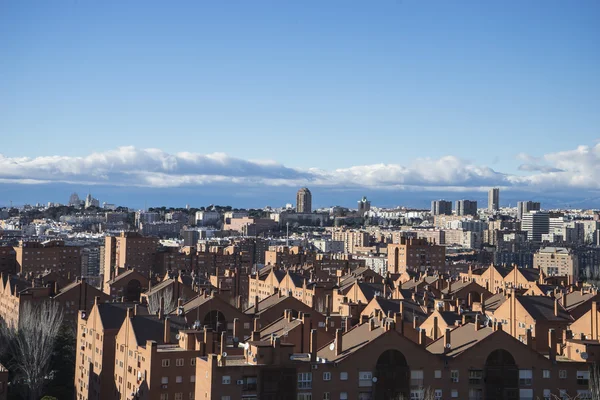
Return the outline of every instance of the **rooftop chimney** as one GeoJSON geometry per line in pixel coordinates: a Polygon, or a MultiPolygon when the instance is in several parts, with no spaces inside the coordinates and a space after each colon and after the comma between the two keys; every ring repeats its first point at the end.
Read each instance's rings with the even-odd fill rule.
{"type": "Polygon", "coordinates": [[[337,356],[341,355],[343,347],[342,346],[342,341],[343,331],[341,328],[336,330],[335,339],[335,355],[337,356]]]}
{"type": "Polygon", "coordinates": [[[426,333],[425,329],[418,329],[418,333],[419,343],[422,347],[425,347],[427,345],[426,338],[426,333]]]}
{"type": "Polygon", "coordinates": [[[433,319],[433,340],[439,339],[438,338],[438,318],[436,315],[433,319]]]}
{"type": "Polygon", "coordinates": [[[259,309],[259,304],[258,306],[259,300],[259,296],[257,296],[259,295],[255,296],[254,308],[254,312],[257,313],[258,313],[259,309]]]}
{"type": "Polygon", "coordinates": [[[596,301],[592,301],[591,308],[591,333],[592,335],[591,340],[598,340],[598,312],[597,303],[596,301]]]}
{"type": "Polygon", "coordinates": [[[369,321],[369,331],[373,331],[375,328],[375,320],[374,318],[370,318],[369,321]]]}
{"type": "Polygon", "coordinates": [[[164,320],[164,335],[163,340],[165,344],[169,344],[171,339],[170,324],[170,318],[168,317],[167,316],[164,320]]]}
{"type": "Polygon", "coordinates": [[[253,330],[255,331],[259,331],[260,329],[260,319],[259,317],[255,317],[253,323],[254,323],[253,330]]]}
{"type": "Polygon", "coordinates": [[[527,343],[525,344],[531,348],[533,348],[533,342],[532,333],[531,329],[527,329],[526,332],[526,339],[527,343]]]}
{"type": "Polygon", "coordinates": [[[444,338],[444,352],[448,352],[450,350],[451,346],[451,330],[450,328],[446,328],[444,338]]]}
{"type": "Polygon", "coordinates": [[[395,313],[394,316],[395,327],[398,332],[403,335],[404,333],[403,315],[400,313],[395,313]]]}
{"type": "Polygon", "coordinates": [[[164,317],[164,297],[160,297],[160,303],[159,307],[158,316],[159,320],[162,320],[164,317]]]}
{"type": "Polygon", "coordinates": [[[559,299],[555,298],[554,303],[554,314],[557,318],[558,317],[559,311],[558,300],[559,299]]]}
{"type": "Polygon", "coordinates": [[[129,307],[127,309],[127,317],[131,319],[134,315],[133,308],[129,307]]]}
{"type": "Polygon", "coordinates": [[[476,315],[475,316],[475,321],[474,326],[475,324],[475,329],[477,332],[480,328],[481,330],[481,322],[478,314],[476,315]]]}
{"type": "Polygon", "coordinates": [[[311,329],[310,334],[310,338],[309,351],[311,355],[311,361],[315,361],[316,357],[317,349],[317,329],[311,329]]]}
{"type": "Polygon", "coordinates": [[[554,329],[549,329],[548,334],[549,354],[549,359],[553,362],[557,361],[556,360],[556,345],[557,341],[555,331],[554,329]]]}

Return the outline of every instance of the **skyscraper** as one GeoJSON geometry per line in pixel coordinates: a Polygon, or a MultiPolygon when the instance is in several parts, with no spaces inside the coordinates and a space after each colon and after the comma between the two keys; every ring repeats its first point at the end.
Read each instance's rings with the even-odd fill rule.
{"type": "Polygon", "coordinates": [[[532,211],[527,213],[524,213],[522,217],[521,228],[522,231],[526,231],[528,240],[536,242],[541,242],[542,235],[549,233],[550,218],[548,212],[536,211],[532,211]]]}
{"type": "Polygon", "coordinates": [[[312,194],[308,188],[301,188],[297,193],[296,212],[301,213],[312,213],[312,194]]]}
{"type": "Polygon", "coordinates": [[[457,200],[455,203],[456,214],[460,216],[467,215],[477,215],[477,201],[469,200],[457,200]]]}
{"type": "Polygon", "coordinates": [[[488,195],[488,210],[491,211],[495,211],[499,210],[499,188],[493,188],[489,190],[488,195]]]}
{"type": "Polygon", "coordinates": [[[432,215],[451,215],[452,213],[452,204],[450,201],[442,200],[436,200],[431,202],[431,211],[432,215]]]}
{"type": "Polygon", "coordinates": [[[523,214],[527,213],[531,211],[538,211],[542,208],[540,202],[524,201],[519,201],[517,204],[517,218],[518,220],[522,220],[523,214]]]}
{"type": "Polygon", "coordinates": [[[368,198],[364,197],[362,199],[358,201],[358,213],[361,217],[365,215],[370,209],[371,202],[366,199],[368,198]]]}

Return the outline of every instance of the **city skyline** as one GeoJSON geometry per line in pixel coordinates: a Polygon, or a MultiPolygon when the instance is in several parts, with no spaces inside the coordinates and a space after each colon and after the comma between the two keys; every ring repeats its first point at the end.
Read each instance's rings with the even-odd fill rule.
{"type": "MultiPolygon", "coordinates": [[[[598,78],[600,30],[594,17],[600,10],[598,2],[582,1],[575,6],[559,2],[507,2],[482,5],[436,2],[436,7],[404,1],[351,7],[342,3],[273,6],[262,1],[230,8],[220,5],[181,4],[178,8],[134,2],[116,5],[56,2],[29,7],[23,2],[3,3],[0,14],[0,50],[5,55],[0,80],[0,130],[6,139],[1,147],[3,180],[44,179],[41,172],[55,171],[55,162],[83,157],[92,177],[110,176],[101,160],[116,157],[130,163],[126,149],[160,149],[147,171],[166,173],[180,152],[196,153],[236,170],[240,163],[264,170],[264,164],[252,160],[273,160],[316,179],[323,177],[311,171],[327,171],[326,178],[339,184],[376,175],[387,184],[405,184],[402,175],[423,168],[413,179],[421,186],[443,183],[449,186],[506,186],[501,177],[547,187],[572,181],[574,188],[599,189],[588,181],[598,172],[600,82],[598,78]],[[21,163],[31,158],[39,169],[21,163]]],[[[155,174],[151,184],[182,183],[180,179],[155,174]]],[[[83,180],[77,168],[56,180],[83,180]]],[[[288,168],[271,169],[290,180],[288,168]]],[[[293,182],[294,187],[315,184],[293,182]]]]}

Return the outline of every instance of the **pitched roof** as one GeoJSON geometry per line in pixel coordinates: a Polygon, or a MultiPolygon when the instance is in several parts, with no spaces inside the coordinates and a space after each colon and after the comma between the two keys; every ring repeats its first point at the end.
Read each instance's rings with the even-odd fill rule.
{"type": "Polygon", "coordinates": [[[486,311],[492,311],[492,312],[496,310],[507,300],[503,293],[498,293],[488,298],[484,298],[484,306],[486,311]]]}
{"type": "Polygon", "coordinates": [[[564,295],[558,296],[560,304],[564,307],[569,311],[583,304],[588,301],[592,300],[597,294],[592,292],[588,293],[584,293],[580,291],[575,291],[564,295]]]}
{"type": "MultiPolygon", "coordinates": [[[[136,315],[131,321],[133,329],[138,345],[145,346],[147,340],[152,340],[157,342],[157,344],[165,344],[164,337],[164,328],[165,330],[164,320],[160,320],[157,316],[151,315],[136,315]]],[[[176,341],[176,336],[179,332],[180,329],[184,329],[186,326],[185,320],[182,318],[173,316],[169,316],[170,324],[170,331],[171,337],[170,342],[173,343],[176,341]]]]}
{"type": "Polygon", "coordinates": [[[516,299],[525,309],[535,321],[543,320],[552,321],[572,321],[573,318],[570,315],[562,306],[558,305],[558,317],[554,313],[554,299],[546,296],[517,296],[516,299]]]}
{"type": "MultiPolygon", "coordinates": [[[[127,315],[127,308],[134,307],[136,303],[120,303],[117,302],[113,303],[99,303],[95,306],[96,308],[103,326],[104,330],[119,329],[127,315]]],[[[147,314],[146,306],[138,305],[138,314],[141,312],[147,314]]]]}
{"type": "Polygon", "coordinates": [[[133,274],[136,274],[141,276],[147,279],[144,275],[134,269],[129,269],[119,274],[109,281],[107,282],[109,285],[117,282],[133,274]]]}
{"type": "Polygon", "coordinates": [[[387,316],[390,312],[394,314],[400,311],[400,306],[401,302],[404,311],[403,315],[403,319],[407,321],[412,321],[414,315],[417,315],[423,318],[427,315],[420,306],[420,305],[411,301],[402,299],[389,299],[381,297],[376,297],[371,301],[376,301],[380,310],[387,316]]]}
{"type": "MultiPolygon", "coordinates": [[[[337,362],[349,356],[365,346],[380,336],[386,333],[385,329],[383,327],[377,326],[371,331],[369,327],[370,323],[365,323],[355,327],[342,335],[342,352],[338,355],[335,354],[335,349],[330,351],[330,344],[328,344],[316,352],[318,357],[331,361],[337,362]]],[[[388,332],[395,332],[394,329],[388,332]]]]}
{"type": "Polygon", "coordinates": [[[282,317],[270,324],[260,330],[260,340],[268,340],[273,334],[277,337],[281,337],[287,334],[287,332],[296,327],[302,325],[302,320],[296,318],[292,318],[289,322],[285,317],[282,317]]]}
{"type": "Polygon", "coordinates": [[[491,335],[499,331],[495,332],[492,328],[486,327],[482,327],[476,331],[474,323],[468,323],[451,330],[450,335],[451,348],[448,352],[444,345],[445,341],[444,335],[435,340],[426,347],[428,351],[434,354],[445,354],[449,357],[455,357],[461,354],[481,341],[491,335]]]}

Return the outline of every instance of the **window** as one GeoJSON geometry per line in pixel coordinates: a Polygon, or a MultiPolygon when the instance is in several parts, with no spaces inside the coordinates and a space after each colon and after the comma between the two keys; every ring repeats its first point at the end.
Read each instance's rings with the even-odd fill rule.
{"type": "Polygon", "coordinates": [[[543,392],[543,400],[551,400],[551,390],[549,389],[544,389],[543,392]]]}
{"type": "Polygon", "coordinates": [[[469,400],[482,400],[483,398],[483,390],[478,388],[470,388],[469,391],[469,400]]]}
{"type": "Polygon", "coordinates": [[[521,369],[523,370],[519,370],[519,385],[524,386],[530,386],[532,383],[532,370],[526,369],[521,369]]]}
{"type": "Polygon", "coordinates": [[[229,385],[231,382],[231,377],[229,376],[222,376],[222,384],[225,385],[229,385]]]}
{"type": "Polygon", "coordinates": [[[435,370],[434,373],[434,377],[437,379],[441,379],[442,377],[442,371],[440,370],[435,370]]]}
{"type": "Polygon", "coordinates": [[[372,381],[372,372],[368,371],[360,371],[359,374],[359,387],[368,387],[372,386],[373,382],[372,381]]]}
{"type": "Polygon", "coordinates": [[[580,385],[589,385],[589,371],[577,371],[577,384],[580,385]]]}
{"type": "Polygon", "coordinates": [[[324,392],[323,395],[323,400],[331,400],[330,392],[324,392]]]}
{"type": "Polygon", "coordinates": [[[458,383],[459,381],[459,371],[457,370],[451,370],[451,381],[454,383],[458,383]]]}
{"type": "Polygon", "coordinates": [[[578,399],[585,400],[592,400],[592,393],[588,390],[577,390],[577,394],[576,398],[578,399]]]}
{"type": "Polygon", "coordinates": [[[423,379],[424,377],[423,370],[411,370],[411,379],[410,383],[411,387],[422,387],[423,385],[423,379]]]}
{"type": "Polygon", "coordinates": [[[422,400],[424,394],[422,389],[412,389],[410,393],[410,400],[422,400]]]}
{"type": "MultiPolygon", "coordinates": [[[[189,400],[194,400],[195,398],[195,392],[189,392],[189,400]]],[[[231,400],[230,398],[229,400],[231,400]]]]}
{"type": "Polygon", "coordinates": [[[441,400],[442,398],[443,393],[441,389],[436,389],[434,393],[434,396],[435,400],[441,400]]]}
{"type": "Polygon", "coordinates": [[[161,380],[161,384],[168,384],[168,377],[162,377],[161,380]]]}
{"type": "Polygon", "coordinates": [[[244,378],[244,383],[243,390],[252,391],[257,389],[257,377],[255,376],[249,376],[244,378]]]}
{"type": "Polygon", "coordinates": [[[483,374],[483,370],[469,370],[469,384],[472,385],[478,385],[482,383],[483,374]]]}
{"type": "Polygon", "coordinates": [[[548,379],[550,378],[551,374],[550,375],[550,370],[543,370],[543,378],[548,379]]]}
{"type": "Polygon", "coordinates": [[[306,373],[298,373],[298,389],[311,389],[312,387],[312,373],[308,372],[304,372],[306,373]]]}
{"type": "Polygon", "coordinates": [[[178,358],[180,359],[176,359],[176,366],[183,366],[184,364],[184,359],[182,358],[178,358]]]}
{"type": "Polygon", "coordinates": [[[182,380],[182,376],[176,376],[176,383],[182,383],[183,379],[182,380]]]}
{"type": "Polygon", "coordinates": [[[565,370],[559,370],[559,379],[566,379],[567,377],[567,371],[565,370]]]}
{"type": "Polygon", "coordinates": [[[175,400],[183,400],[183,393],[179,392],[181,393],[175,393],[175,400]]]}
{"type": "Polygon", "coordinates": [[[231,397],[229,396],[221,396],[221,400],[231,400],[231,397]]]}
{"type": "Polygon", "coordinates": [[[168,393],[162,393],[160,396],[160,400],[168,400],[168,393]]]}
{"type": "Polygon", "coordinates": [[[340,395],[340,400],[346,400],[348,399],[348,395],[347,392],[341,392],[340,395]]]}
{"type": "Polygon", "coordinates": [[[297,400],[312,400],[312,393],[298,393],[297,396],[297,400]]]}
{"type": "Polygon", "coordinates": [[[533,389],[520,389],[519,392],[519,399],[522,400],[532,400],[534,399],[533,394],[533,389]]]}
{"type": "Polygon", "coordinates": [[[329,372],[324,372],[323,375],[323,381],[330,381],[331,379],[331,373],[329,372]]]}
{"type": "Polygon", "coordinates": [[[348,379],[348,373],[346,372],[340,372],[340,380],[343,380],[344,381],[348,379]]]}
{"type": "Polygon", "coordinates": [[[249,322],[245,322],[244,325],[244,329],[246,330],[250,329],[250,324],[249,322]]]}
{"type": "Polygon", "coordinates": [[[161,365],[162,363],[162,367],[169,367],[170,365],[170,360],[168,359],[163,359],[161,365]]]}
{"type": "Polygon", "coordinates": [[[190,364],[191,366],[195,366],[196,364],[196,358],[191,358],[190,360],[190,364]]]}
{"type": "Polygon", "coordinates": [[[559,395],[560,399],[565,400],[569,399],[568,398],[568,396],[565,389],[559,389],[559,395]]]}
{"type": "Polygon", "coordinates": [[[451,397],[454,398],[458,398],[458,391],[456,389],[452,389],[454,390],[451,390],[451,397]]]}

